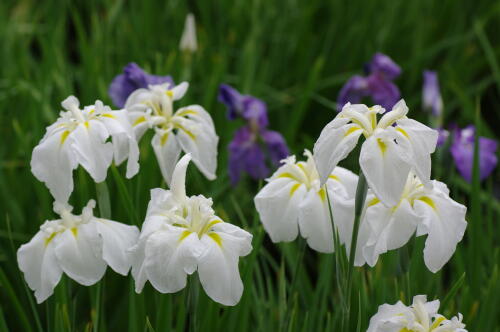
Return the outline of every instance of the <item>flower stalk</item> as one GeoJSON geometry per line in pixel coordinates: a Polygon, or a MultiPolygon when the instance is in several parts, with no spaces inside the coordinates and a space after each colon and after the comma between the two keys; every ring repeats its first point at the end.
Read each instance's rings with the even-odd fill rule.
{"type": "Polygon", "coordinates": [[[188,302],[189,317],[188,320],[188,330],[191,332],[197,332],[197,308],[199,292],[199,278],[197,273],[193,273],[190,277],[189,283],[188,302]]]}
{"type": "Polygon", "coordinates": [[[362,171],[360,171],[356,190],[355,203],[355,214],[350,249],[349,258],[349,262],[346,281],[347,282],[346,291],[346,301],[345,320],[346,324],[344,327],[347,332],[349,329],[350,317],[350,313],[352,285],[353,281],[352,276],[354,267],[359,227],[364,206],[368,189],[366,179],[362,171]]]}

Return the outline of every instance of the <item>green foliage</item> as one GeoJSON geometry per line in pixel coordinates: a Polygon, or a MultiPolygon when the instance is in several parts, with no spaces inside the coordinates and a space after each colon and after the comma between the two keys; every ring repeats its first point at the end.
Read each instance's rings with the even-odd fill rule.
{"type": "MultiPolygon", "coordinates": [[[[188,173],[188,192],[213,197],[218,215],[254,234],[252,254],[240,260],[240,270],[246,288],[238,306],[226,308],[210,300],[200,288],[196,316],[198,330],[281,331],[309,331],[336,330],[342,319],[342,304],[338,286],[345,262],[334,255],[319,254],[307,248],[303,251],[299,241],[273,245],[260,224],[252,200],[261,185],[245,179],[236,187],[230,187],[227,172],[227,145],[240,123],[226,121],[224,106],[216,101],[218,85],[225,82],[268,102],[272,129],[283,132],[293,153],[300,155],[305,147],[311,149],[323,126],[334,117],[335,98],[343,82],[354,73],[361,73],[363,64],[378,50],[390,55],[404,70],[397,82],[410,108],[411,116],[424,122],[428,115],[420,110],[422,69],[438,70],[445,106],[445,123],[480,124],[481,134],[493,138],[500,119],[497,109],[500,99],[500,2],[484,0],[356,1],[242,1],[138,1],[108,0],[72,1],[18,1],[0,1],[0,129],[2,141],[0,150],[0,331],[149,331],[184,330],[188,327],[189,288],[175,294],[159,294],[148,284],[141,295],[134,292],[131,277],[122,277],[109,270],[100,284],[86,288],[64,276],[51,299],[37,306],[16,264],[16,250],[36,233],[42,221],[53,219],[52,199],[48,191],[30,172],[31,151],[60,112],[60,102],[70,94],[76,94],[84,105],[100,99],[109,104],[108,83],[132,60],[154,74],[172,74],[176,82],[187,79],[192,85],[182,103],[201,103],[212,115],[220,138],[218,178],[210,183],[192,166],[188,173]],[[185,17],[190,10],[197,17],[199,52],[187,58],[177,49],[185,17]],[[481,104],[481,114],[476,117],[477,101],[481,104]]],[[[406,247],[383,255],[375,267],[355,268],[353,272],[351,330],[363,331],[380,304],[411,300],[413,295],[424,294],[443,300],[442,313],[448,316],[462,312],[469,331],[499,331],[499,204],[493,194],[497,175],[482,185],[476,176],[472,186],[460,179],[446,155],[433,165],[435,174],[450,186],[453,198],[469,207],[467,231],[455,254],[443,270],[434,275],[426,269],[422,258],[423,238],[414,238],[406,247]]],[[[95,188],[87,173],[75,171],[75,190],[70,201],[78,212],[90,198],[102,200],[108,190],[111,200],[99,209],[119,222],[141,225],[151,189],[164,185],[148,137],[141,140],[141,172],[127,181],[123,167],[109,169],[106,186],[95,188]]],[[[355,155],[342,164],[357,172],[355,155]]]]}

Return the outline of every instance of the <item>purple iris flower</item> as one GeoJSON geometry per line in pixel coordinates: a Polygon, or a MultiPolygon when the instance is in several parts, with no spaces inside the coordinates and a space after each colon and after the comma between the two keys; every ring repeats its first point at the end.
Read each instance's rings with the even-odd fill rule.
{"type": "Polygon", "coordinates": [[[165,76],[151,75],[146,72],[135,63],[129,63],[124,68],[123,74],[119,74],[113,79],[108,92],[115,106],[120,108],[124,107],[126,100],[131,93],[137,89],[142,88],[146,88],[151,85],[166,83],[175,84],[171,76],[165,76]]]}
{"type": "Polygon", "coordinates": [[[219,95],[218,99],[228,107],[228,119],[233,120],[239,117],[245,120],[247,124],[236,131],[235,135],[229,146],[229,175],[233,185],[239,181],[241,173],[245,172],[255,179],[262,179],[268,177],[270,172],[269,166],[275,167],[279,165],[281,160],[287,157],[289,153],[286,143],[283,137],[280,133],[266,129],[269,124],[266,104],[261,100],[249,95],[242,95],[236,90],[229,85],[221,84],[219,91],[219,95]]]}
{"type": "MultiPolygon", "coordinates": [[[[463,129],[457,128],[454,131],[453,138],[453,142],[450,150],[457,168],[459,172],[468,182],[472,182],[473,157],[474,155],[474,144],[475,128],[472,124],[463,129]]],[[[479,161],[480,181],[488,177],[497,165],[497,158],[496,154],[497,144],[495,140],[483,137],[479,137],[479,161]]]]}
{"type": "Polygon", "coordinates": [[[265,103],[261,100],[252,96],[240,94],[237,90],[230,86],[225,84],[221,84],[219,90],[218,100],[227,106],[228,110],[227,115],[228,119],[233,120],[240,117],[248,121],[253,120],[257,120],[259,127],[265,127],[269,124],[267,114],[267,108],[265,103]]]}
{"type": "Polygon", "coordinates": [[[423,74],[423,109],[430,110],[435,117],[439,117],[441,115],[443,108],[443,104],[441,96],[437,72],[433,71],[425,70],[423,74]]]}
{"type": "Polygon", "coordinates": [[[401,74],[401,68],[389,57],[381,53],[376,53],[365,67],[368,75],[364,76],[356,75],[347,81],[339,93],[337,106],[339,112],[347,102],[356,103],[360,103],[364,97],[371,97],[375,103],[380,105],[389,111],[400,98],[400,92],[398,88],[392,81],[401,74]]]}
{"type": "Polygon", "coordinates": [[[437,146],[439,147],[444,145],[448,139],[450,134],[449,131],[443,128],[438,128],[437,131],[438,131],[438,135],[437,146]]]}

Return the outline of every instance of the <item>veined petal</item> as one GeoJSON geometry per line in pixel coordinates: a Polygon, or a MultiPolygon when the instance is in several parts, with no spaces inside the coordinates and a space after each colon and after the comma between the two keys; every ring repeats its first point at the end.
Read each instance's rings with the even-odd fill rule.
{"type": "Polygon", "coordinates": [[[41,230],[27,243],[22,245],[17,252],[17,259],[20,270],[23,272],[25,280],[30,288],[35,291],[35,295],[37,303],[41,303],[53,294],[53,290],[60,280],[62,274],[62,270],[59,266],[54,251],[54,242],[49,240],[41,230]]]}
{"type": "Polygon", "coordinates": [[[409,174],[411,167],[411,158],[409,154],[410,147],[407,141],[400,140],[397,144],[394,140],[396,135],[392,126],[384,130],[377,129],[374,134],[363,143],[360,155],[360,165],[370,187],[381,201],[388,206],[394,206],[398,204],[409,174]]]}
{"type": "Polygon", "coordinates": [[[176,113],[192,111],[198,115],[193,115],[188,118],[187,117],[175,116],[173,119],[174,125],[178,130],[176,134],[177,139],[183,150],[187,153],[191,153],[193,161],[203,174],[210,180],[216,179],[215,173],[217,165],[217,145],[219,139],[215,132],[213,123],[208,114],[201,106],[196,105],[192,105],[180,110],[176,113]]]}
{"type": "Polygon", "coordinates": [[[399,136],[397,140],[398,142],[402,139],[408,140],[411,147],[414,170],[417,175],[424,184],[429,184],[431,172],[431,159],[430,154],[434,152],[436,147],[438,137],[438,133],[437,131],[426,126],[417,121],[409,118],[398,120],[396,130],[399,136]]]}
{"type": "Polygon", "coordinates": [[[419,198],[414,201],[414,208],[416,213],[422,217],[423,227],[428,234],[424,250],[424,260],[429,270],[435,273],[442,268],[451,257],[455,251],[457,243],[462,240],[467,224],[465,219],[466,207],[452,200],[448,195],[433,188],[434,192],[419,198]]]}
{"type": "Polygon", "coordinates": [[[273,242],[288,242],[294,240],[298,234],[298,224],[299,206],[307,191],[306,186],[289,178],[281,177],[283,178],[276,178],[264,186],[260,192],[255,196],[254,201],[257,210],[260,216],[263,226],[273,242]]]}
{"type": "Polygon", "coordinates": [[[301,235],[307,240],[307,244],[313,249],[320,252],[327,253],[333,252],[333,240],[332,225],[329,217],[329,213],[325,189],[321,189],[319,192],[312,190],[308,191],[299,207],[299,226],[301,235]]]}
{"type": "Polygon", "coordinates": [[[193,232],[191,233],[180,227],[166,226],[167,228],[154,233],[147,239],[145,250],[145,263],[147,276],[154,288],[163,293],[171,293],[176,292],[184,288],[186,284],[187,274],[191,274],[196,268],[197,259],[205,249],[203,245],[198,238],[197,233],[193,232]]]}
{"type": "Polygon", "coordinates": [[[203,255],[198,260],[198,270],[200,281],[205,291],[210,298],[219,303],[230,306],[236,305],[240,300],[243,290],[243,285],[238,268],[239,254],[243,252],[247,254],[248,250],[242,250],[242,247],[248,247],[248,238],[246,239],[222,232],[213,232],[202,236],[201,241],[207,248],[203,255]]]}
{"type": "Polygon", "coordinates": [[[159,130],[155,134],[151,143],[157,159],[162,175],[166,183],[170,186],[171,181],[173,172],[179,158],[181,152],[181,148],[177,141],[176,136],[171,132],[166,132],[162,134],[159,130]]]}
{"type": "Polygon", "coordinates": [[[314,157],[319,175],[321,184],[325,183],[335,167],[342,160],[353,150],[357,143],[360,135],[364,132],[358,124],[348,124],[350,120],[345,118],[341,118],[337,116],[334,120],[329,123],[322,131],[314,146],[314,157]]]}
{"type": "Polygon", "coordinates": [[[55,246],[55,254],[62,269],[69,277],[81,284],[87,286],[94,284],[102,278],[106,270],[106,262],[101,258],[102,246],[102,241],[98,236],[95,224],[89,223],[87,224],[81,224],[78,228],[68,229],[63,232],[54,238],[55,246]]]}
{"type": "Polygon", "coordinates": [[[31,161],[31,170],[35,177],[46,184],[52,195],[58,201],[67,202],[73,189],[73,183],[72,172],[78,165],[77,158],[71,146],[73,139],[73,135],[69,131],[65,130],[51,136],[47,136],[41,143],[34,148],[31,161]]]}
{"type": "Polygon", "coordinates": [[[81,124],[73,131],[74,140],[72,142],[72,146],[75,150],[78,161],[87,171],[91,175],[95,182],[101,182],[105,180],[107,174],[107,170],[111,164],[113,156],[113,147],[110,142],[106,143],[105,141],[109,136],[105,126],[97,120],[90,120],[88,126],[81,124]]]}
{"type": "Polygon", "coordinates": [[[127,275],[132,263],[128,249],[135,245],[139,236],[139,231],[137,227],[124,224],[109,220],[95,218],[93,221],[95,223],[98,233],[102,239],[102,257],[107,264],[115,271],[123,275],[127,275]]]}

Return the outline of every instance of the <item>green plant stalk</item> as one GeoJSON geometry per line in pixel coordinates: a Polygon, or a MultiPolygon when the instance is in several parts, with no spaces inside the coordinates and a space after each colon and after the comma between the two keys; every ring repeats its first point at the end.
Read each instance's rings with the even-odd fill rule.
{"type": "Polygon", "coordinates": [[[199,278],[197,273],[193,273],[189,278],[188,306],[189,313],[188,324],[188,329],[190,332],[194,332],[198,331],[197,326],[197,308],[199,292],[199,278]]]}
{"type": "Polygon", "coordinates": [[[352,276],[354,268],[354,262],[357,244],[358,235],[360,222],[363,209],[366,198],[368,187],[365,176],[362,171],[360,171],[356,190],[355,203],[355,215],[353,227],[349,257],[349,263],[346,280],[347,284],[346,289],[346,299],[345,322],[344,331],[348,331],[350,324],[350,317],[351,295],[352,286],[353,280],[352,276]]]}

